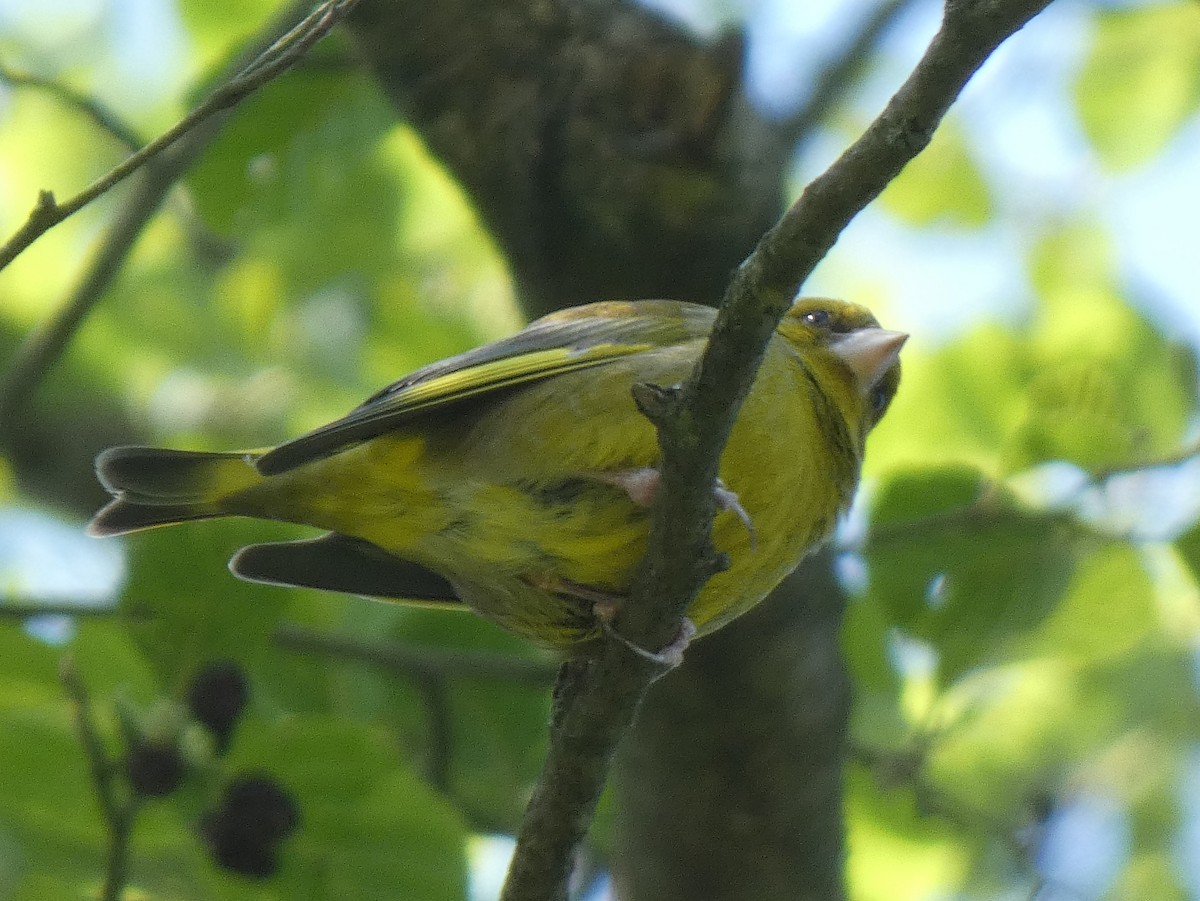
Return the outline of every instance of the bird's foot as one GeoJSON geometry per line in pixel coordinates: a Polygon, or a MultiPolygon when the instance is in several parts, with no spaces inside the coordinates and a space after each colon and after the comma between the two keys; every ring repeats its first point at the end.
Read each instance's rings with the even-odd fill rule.
{"type": "Polygon", "coordinates": [[[570,597],[589,602],[596,622],[604,633],[639,656],[668,670],[676,667],[682,662],[683,654],[697,630],[691,620],[685,617],[682,621],[679,633],[671,643],[657,652],[646,649],[624,637],[614,627],[613,623],[627,599],[626,595],[550,576],[543,576],[531,580],[537,587],[570,597]]]}
{"type": "Polygon", "coordinates": [[[679,632],[671,642],[657,652],[651,651],[631,641],[617,631],[613,625],[613,620],[619,610],[619,606],[604,607],[598,603],[593,606],[597,620],[605,634],[614,639],[639,656],[668,670],[674,669],[682,663],[684,652],[697,631],[695,624],[685,616],[681,622],[679,632]]]}
{"type": "MultiPolygon", "coordinates": [[[[661,481],[661,475],[658,469],[650,467],[588,474],[595,479],[621,488],[634,503],[642,507],[648,507],[652,505],[657,495],[661,481]]],[[[733,512],[745,526],[749,535],[751,551],[756,550],[756,532],[752,519],[741,503],[737,494],[726,486],[722,480],[717,479],[712,492],[719,510],[733,512]]]]}

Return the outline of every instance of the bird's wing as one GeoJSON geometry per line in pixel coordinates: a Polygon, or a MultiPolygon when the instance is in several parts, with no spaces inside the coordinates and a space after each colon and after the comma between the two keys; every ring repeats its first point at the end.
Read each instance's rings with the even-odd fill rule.
{"type": "Polygon", "coordinates": [[[699,305],[669,301],[600,302],[570,309],[541,318],[516,335],[424,367],[383,389],[344,417],[272,449],[257,459],[256,466],[263,475],[278,474],[387,432],[415,414],[512,387],[707,336],[716,311],[699,305]]]}
{"type": "Polygon", "coordinates": [[[261,583],[335,591],[370,597],[395,599],[419,605],[453,608],[463,607],[453,587],[442,577],[419,565],[395,556],[363,540],[335,533],[329,533],[319,538],[286,542],[251,545],[241,549],[230,562],[231,572],[244,579],[261,583]]]}

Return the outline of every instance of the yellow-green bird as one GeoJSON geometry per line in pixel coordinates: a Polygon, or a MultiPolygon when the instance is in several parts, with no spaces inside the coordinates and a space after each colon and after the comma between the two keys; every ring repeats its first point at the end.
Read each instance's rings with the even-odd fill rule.
{"type": "MultiPolygon", "coordinates": [[[[97,458],[98,477],[115,497],[89,524],[93,535],[114,535],[191,520],[236,515],[303,523],[328,530],[321,538],[244,547],[230,562],[231,571],[245,579],[421,603],[467,605],[507,629],[543,645],[571,648],[599,636],[604,618],[625,598],[646,545],[660,453],[654,428],[636,407],[630,390],[638,383],[669,385],[684,381],[702,354],[716,311],[690,302],[654,301],[596,303],[547,315],[513,336],[424,367],[377,393],[343,418],[269,450],[209,453],[138,447],[112,447],[97,458]]],[[[899,383],[899,351],[907,336],[880,328],[867,308],[842,301],[804,298],[780,322],[721,458],[714,542],[729,557],[729,568],[710,579],[687,612],[700,633],[711,631],[753,606],[829,534],[853,497],[868,434],[889,405],[899,383]]]]}

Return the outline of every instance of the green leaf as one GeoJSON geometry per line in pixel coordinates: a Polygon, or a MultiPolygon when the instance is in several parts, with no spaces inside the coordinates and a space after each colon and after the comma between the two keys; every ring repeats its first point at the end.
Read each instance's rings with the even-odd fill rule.
{"type": "Polygon", "coordinates": [[[1051,655],[1074,660],[1094,660],[1125,655],[1155,630],[1157,624],[1154,597],[1154,586],[1137,550],[1129,544],[1113,542],[1101,546],[1078,563],[1061,602],[1045,620],[1024,650],[1027,655],[1051,655]]]}
{"type": "Polygon", "coordinates": [[[1088,225],[1054,231],[1036,244],[1031,256],[1031,278],[1041,301],[1020,333],[986,323],[956,342],[929,353],[905,350],[903,382],[890,412],[872,439],[866,467],[871,474],[908,466],[970,463],[990,472],[1016,472],[1048,461],[1065,460],[1094,471],[1139,464],[1179,451],[1198,407],[1196,352],[1188,345],[1168,339],[1122,295],[1110,238],[1088,225]]]}
{"type": "Polygon", "coordinates": [[[903,467],[969,464],[988,471],[999,470],[1002,450],[1020,413],[1032,363],[1026,342],[1010,331],[989,322],[954,343],[925,354],[905,349],[903,381],[891,409],[871,441],[866,462],[868,472],[885,473],[903,467]]]}
{"type": "Polygon", "coordinates": [[[899,747],[909,738],[911,727],[901,706],[903,684],[896,667],[892,665],[890,644],[894,623],[888,611],[869,597],[851,597],[845,611],[840,638],[840,643],[854,686],[854,701],[851,711],[851,730],[855,741],[873,747],[899,747]]]}
{"type": "Polygon", "coordinates": [[[1015,834],[1032,822],[1037,810],[1064,791],[1071,792],[1076,762],[1111,739],[1118,728],[1106,699],[1091,691],[1076,669],[1057,660],[1042,658],[975,671],[941,699],[943,716],[934,735],[923,774],[951,811],[962,811],[967,822],[976,823],[993,837],[1015,834]]]}
{"type": "Polygon", "coordinates": [[[880,606],[900,630],[932,643],[939,654],[939,675],[948,684],[969,668],[997,659],[1011,648],[1012,640],[1040,623],[1063,597],[1077,554],[1076,531],[1064,517],[1024,509],[978,474],[955,469],[900,472],[880,487],[874,506],[876,524],[863,552],[870,570],[869,599],[880,606]]]}
{"type": "Polygon", "coordinates": [[[951,121],[938,128],[929,146],[882,192],[881,201],[890,212],[914,226],[923,227],[935,224],[947,224],[976,228],[987,224],[992,215],[993,203],[987,184],[971,155],[962,131],[951,121]]]}
{"type": "Polygon", "coordinates": [[[1168,340],[1116,292],[1113,253],[1108,238],[1093,228],[1079,227],[1049,235],[1034,249],[1032,276],[1043,301],[1042,311],[1031,332],[1031,377],[1004,456],[1008,470],[1017,470],[1049,460],[1068,460],[1092,471],[1135,464],[1175,452],[1181,446],[1197,405],[1196,359],[1192,348],[1168,340]]]}
{"type": "MultiPolygon", "coordinates": [[[[326,676],[333,709],[340,715],[365,722],[386,724],[394,732],[399,750],[423,774],[457,801],[479,829],[502,832],[515,831],[544,757],[551,687],[556,659],[468,611],[425,610],[349,597],[341,604],[335,595],[296,591],[313,610],[337,611],[328,630],[371,646],[390,641],[445,655],[449,663],[468,650],[535,661],[545,669],[544,682],[515,682],[465,669],[431,686],[427,680],[350,661],[294,654],[295,665],[326,676]]],[[[292,618],[309,622],[313,612],[296,612],[292,618]]],[[[272,692],[278,694],[282,674],[272,677],[272,692]]],[[[260,670],[281,655],[266,655],[259,664],[260,670]]]]}
{"type": "Polygon", "coordinates": [[[1165,637],[1152,621],[1141,629],[1143,637],[1137,646],[1131,648],[1129,642],[1108,655],[1098,654],[1080,670],[1090,692],[1103,701],[1109,714],[1118,716],[1122,727],[1176,749],[1191,747],[1195,734],[1195,724],[1200,716],[1200,698],[1196,693],[1195,652],[1191,646],[1165,637]]]}
{"type": "Polygon", "coordinates": [[[980,471],[971,467],[960,465],[925,471],[918,471],[896,474],[877,492],[872,504],[871,519],[874,528],[906,525],[918,519],[954,513],[975,504],[989,491],[990,483],[980,471]]]}
{"type": "Polygon", "coordinates": [[[1081,121],[1102,162],[1111,169],[1124,169],[1146,162],[1168,142],[1200,106],[1200,12],[1194,3],[1166,3],[1101,12],[1090,56],[1080,72],[1074,90],[1081,121]]]}
{"type": "Polygon", "coordinates": [[[196,49],[197,62],[206,68],[215,66],[217,62],[236,52],[241,45],[259,33],[281,6],[279,0],[181,0],[178,6],[196,49]]]}
{"type": "Polygon", "coordinates": [[[894,622],[877,605],[860,598],[852,598],[846,608],[841,635],[841,645],[849,668],[860,691],[866,689],[892,696],[898,689],[897,673],[888,661],[888,633],[894,622]]]}
{"type": "MultiPolygon", "coordinates": [[[[1155,852],[1137,855],[1123,870],[1108,895],[1113,898],[1152,898],[1156,901],[1189,901],[1193,897],[1180,882],[1179,866],[1161,846],[1155,852]]],[[[1189,861],[1185,866],[1194,866],[1194,861],[1189,861]]]]}
{"type": "Polygon", "coordinates": [[[123,594],[122,607],[133,616],[129,629],[165,686],[176,684],[207,661],[224,658],[243,659],[261,653],[270,641],[271,632],[289,603],[289,592],[273,587],[244,582],[229,574],[226,564],[232,553],[245,544],[281,537],[282,527],[237,519],[177,526],[175,530],[153,530],[127,538],[129,549],[130,580],[123,594]]]}
{"type": "MultiPolygon", "coordinates": [[[[393,177],[379,164],[379,141],[394,125],[394,115],[365,77],[344,73],[296,71],[270,83],[246,101],[188,177],[198,208],[209,224],[224,233],[251,236],[265,226],[306,219],[307,235],[296,234],[303,246],[294,249],[299,254],[319,248],[342,231],[355,230],[357,241],[369,241],[369,247],[390,248],[399,210],[393,177]],[[341,215],[350,208],[356,215],[341,215]]],[[[353,256],[360,256],[366,248],[349,247],[353,256]]],[[[338,248],[325,248],[322,259],[338,248]]]]}
{"type": "Polygon", "coordinates": [[[861,901],[911,901],[950,894],[966,873],[968,860],[974,855],[973,840],[936,818],[922,815],[912,790],[882,783],[858,766],[848,770],[846,782],[846,806],[847,842],[854,850],[847,864],[847,878],[852,896],[861,901]]]}

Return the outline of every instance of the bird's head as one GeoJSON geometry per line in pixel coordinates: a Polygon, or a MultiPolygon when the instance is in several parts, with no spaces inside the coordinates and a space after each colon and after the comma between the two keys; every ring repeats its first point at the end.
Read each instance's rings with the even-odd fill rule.
{"type": "Polygon", "coordinates": [[[836,405],[860,443],[883,416],[895,395],[900,379],[899,352],[909,336],[905,333],[881,328],[870,310],[858,304],[826,298],[802,298],[792,306],[779,325],[779,333],[792,344],[821,388],[836,405]]]}

